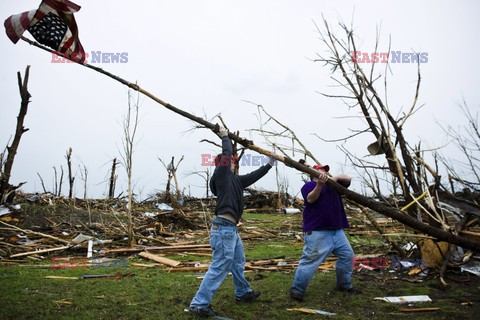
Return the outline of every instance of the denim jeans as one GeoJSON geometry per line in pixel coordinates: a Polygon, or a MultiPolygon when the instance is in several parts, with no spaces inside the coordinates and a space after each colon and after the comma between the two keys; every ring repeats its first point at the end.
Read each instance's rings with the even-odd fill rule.
{"type": "Polygon", "coordinates": [[[354,253],[342,228],[335,230],[312,231],[310,235],[305,234],[304,239],[304,246],[302,256],[299,262],[291,289],[297,293],[303,294],[317,269],[320,265],[327,257],[331,253],[335,254],[338,258],[336,265],[336,272],[337,288],[342,289],[348,289],[352,287],[351,281],[352,275],[352,268],[354,253]]]}
{"type": "Polygon", "coordinates": [[[231,271],[232,274],[235,290],[235,296],[242,296],[251,290],[249,282],[245,279],[244,274],[245,257],[243,244],[235,226],[214,225],[211,228],[210,242],[213,252],[212,261],[204,278],[195,296],[191,302],[190,307],[199,308],[203,308],[209,306],[214,294],[231,271]]]}

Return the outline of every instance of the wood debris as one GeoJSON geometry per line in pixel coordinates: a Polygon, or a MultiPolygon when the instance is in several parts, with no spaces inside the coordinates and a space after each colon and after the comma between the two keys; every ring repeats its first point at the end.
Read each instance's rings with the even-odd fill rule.
{"type": "Polygon", "coordinates": [[[163,257],[146,252],[142,252],[138,255],[145,258],[151,260],[155,261],[159,263],[174,267],[175,267],[182,263],[168,258],[163,257]]]}

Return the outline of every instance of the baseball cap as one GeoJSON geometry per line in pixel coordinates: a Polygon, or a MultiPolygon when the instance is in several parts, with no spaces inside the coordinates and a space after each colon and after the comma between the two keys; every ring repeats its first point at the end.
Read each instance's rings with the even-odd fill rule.
{"type": "Polygon", "coordinates": [[[329,165],[314,165],[313,168],[314,169],[316,170],[321,169],[326,170],[324,171],[329,172],[330,168],[329,165]]]}

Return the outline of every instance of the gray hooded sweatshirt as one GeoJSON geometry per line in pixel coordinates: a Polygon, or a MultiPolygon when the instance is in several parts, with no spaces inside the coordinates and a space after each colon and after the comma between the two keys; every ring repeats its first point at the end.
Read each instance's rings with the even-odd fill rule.
{"type": "Polygon", "coordinates": [[[248,174],[238,176],[230,172],[230,164],[232,160],[233,147],[231,141],[227,136],[222,137],[222,155],[221,160],[217,165],[210,181],[210,188],[213,194],[217,196],[217,200],[215,212],[216,215],[220,215],[225,213],[229,213],[233,214],[238,222],[242,215],[244,207],[243,190],[254,183],[264,176],[272,167],[269,163],[248,174]]]}

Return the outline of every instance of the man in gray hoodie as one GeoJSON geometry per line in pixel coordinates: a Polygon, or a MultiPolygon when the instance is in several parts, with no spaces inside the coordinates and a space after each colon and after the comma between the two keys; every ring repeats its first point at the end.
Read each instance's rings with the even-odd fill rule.
{"type": "Polygon", "coordinates": [[[189,307],[189,312],[207,317],[219,315],[211,308],[210,304],[214,294],[231,271],[232,274],[237,302],[251,302],[259,297],[260,292],[251,290],[250,284],[244,277],[245,256],[243,244],[236,227],[242,215],[244,207],[243,190],[256,182],[267,173],[275,162],[274,158],[269,158],[269,163],[246,175],[234,175],[236,162],[233,158],[233,148],[226,129],[221,127],[218,133],[222,140],[222,153],[215,158],[215,170],[210,181],[210,188],[217,199],[215,213],[216,217],[212,222],[210,238],[210,244],[213,251],[211,264],[198,290],[189,307]]]}

